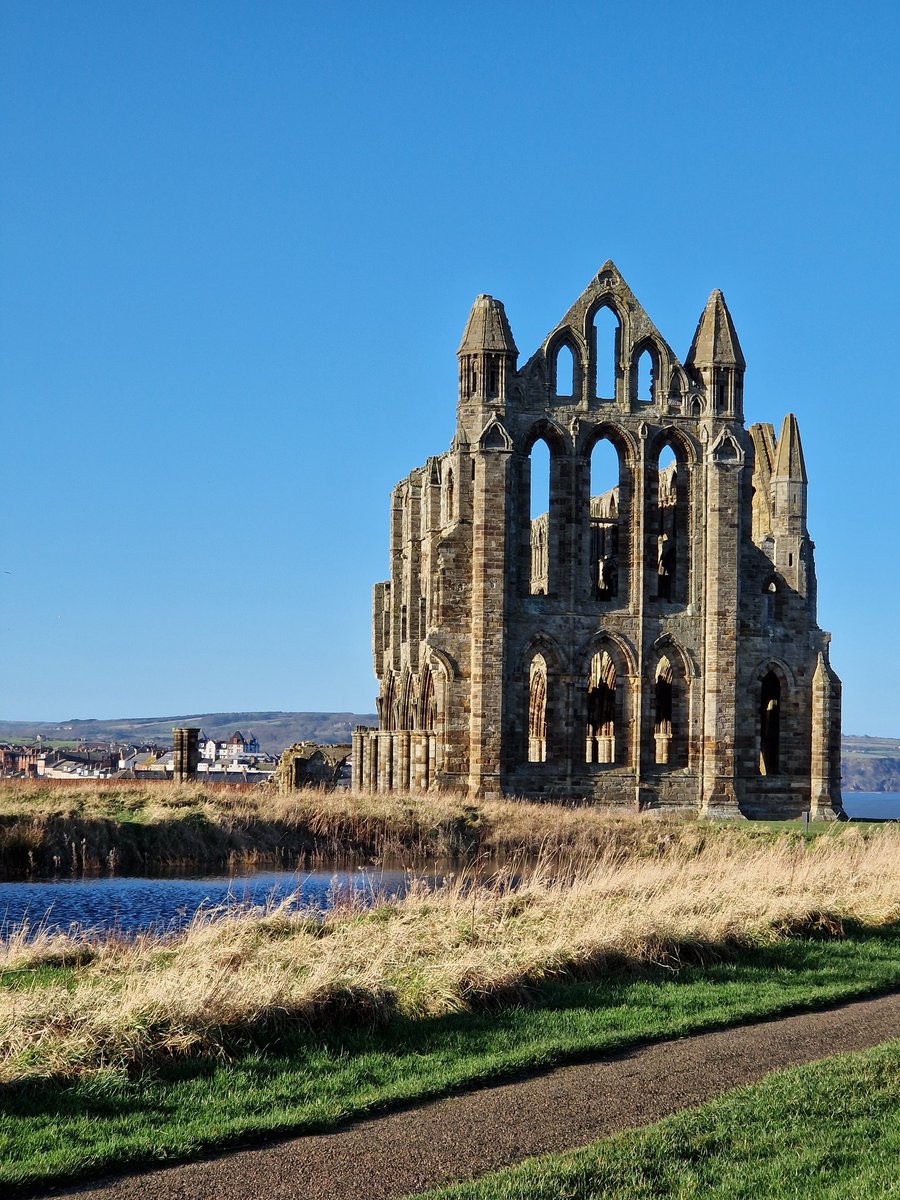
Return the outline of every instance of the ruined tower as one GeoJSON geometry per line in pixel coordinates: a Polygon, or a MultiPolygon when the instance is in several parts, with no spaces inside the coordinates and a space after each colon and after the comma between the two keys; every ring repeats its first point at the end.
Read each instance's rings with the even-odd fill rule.
{"type": "Polygon", "coordinates": [[[682,365],[611,262],[607,262],[526,365],[517,370],[518,353],[502,303],[487,295],[476,298],[459,347],[458,427],[449,451],[409,474],[391,493],[390,579],[375,586],[373,636],[380,728],[354,732],[354,785],[367,791],[454,788],[474,797],[508,795],[581,799],[632,809],[654,807],[753,817],[830,816],[840,814],[840,683],[827,661],[830,636],[817,626],[813,545],[807,529],[807,476],[796,418],[788,414],[776,439],[773,426],[743,424],[744,355],[723,294],[712,292],[682,365]],[[539,471],[531,469],[540,452],[550,462],[541,505],[535,502],[539,471]]]}

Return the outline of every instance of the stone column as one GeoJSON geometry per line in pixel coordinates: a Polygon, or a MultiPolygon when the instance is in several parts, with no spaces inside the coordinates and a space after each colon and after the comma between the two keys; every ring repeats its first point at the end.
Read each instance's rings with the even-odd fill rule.
{"type": "Polygon", "coordinates": [[[505,683],[504,679],[505,601],[507,545],[507,486],[511,453],[497,436],[488,448],[480,449],[475,460],[474,502],[472,541],[471,670],[471,696],[469,758],[469,792],[471,797],[499,797],[505,683]]]}
{"type": "Polygon", "coordinates": [[[410,787],[410,733],[406,731],[399,731],[396,736],[397,740],[396,747],[396,765],[394,784],[395,790],[402,791],[409,791],[410,787]]]}
{"type": "Polygon", "coordinates": [[[352,791],[356,793],[362,793],[364,776],[363,771],[364,747],[366,727],[356,726],[352,733],[352,778],[351,783],[352,791]]]}
{"type": "Polygon", "coordinates": [[[375,735],[377,742],[377,791],[382,792],[390,791],[392,786],[392,733],[381,731],[375,735]]]}
{"type": "Polygon", "coordinates": [[[377,767],[378,763],[377,746],[377,733],[373,730],[367,730],[364,736],[363,781],[363,789],[368,794],[373,794],[377,788],[377,767]]]}
{"type": "Polygon", "coordinates": [[[199,760],[199,727],[185,727],[183,728],[173,728],[173,762],[174,768],[173,775],[176,782],[184,782],[195,777],[199,760]]]}
{"type": "Polygon", "coordinates": [[[426,740],[427,736],[417,731],[410,735],[410,791],[421,791],[426,785],[425,766],[426,740]]]}
{"type": "Polygon", "coordinates": [[[706,815],[740,816],[734,784],[735,771],[736,719],[736,681],[740,553],[740,490],[742,465],[733,461],[715,461],[711,455],[706,464],[707,496],[706,514],[704,667],[703,772],[702,812],[706,815]]]}
{"type": "Polygon", "coordinates": [[[812,684],[812,723],[810,815],[812,819],[832,819],[843,814],[840,784],[840,685],[828,664],[824,654],[819,652],[812,684]]]}

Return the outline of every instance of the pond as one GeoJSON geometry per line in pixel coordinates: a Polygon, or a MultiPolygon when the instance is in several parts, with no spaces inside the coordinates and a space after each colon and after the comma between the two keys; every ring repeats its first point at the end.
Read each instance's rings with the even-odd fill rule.
{"type": "Polygon", "coordinates": [[[332,907],[337,899],[352,896],[369,902],[374,896],[395,896],[404,893],[413,877],[407,870],[363,869],[315,872],[262,871],[237,874],[179,878],[97,877],[0,884],[0,938],[26,920],[32,930],[42,928],[50,932],[68,931],[73,925],[96,931],[118,931],[128,934],[146,930],[161,932],[176,930],[189,924],[196,912],[213,908],[240,909],[262,908],[290,897],[293,906],[323,911],[332,907]]]}

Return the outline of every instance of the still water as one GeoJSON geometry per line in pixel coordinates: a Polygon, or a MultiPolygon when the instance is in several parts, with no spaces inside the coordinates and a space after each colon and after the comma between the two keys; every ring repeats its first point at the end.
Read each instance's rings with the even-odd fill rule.
{"type": "Polygon", "coordinates": [[[411,876],[406,871],[361,869],[315,873],[276,871],[249,872],[244,874],[181,878],[115,877],[0,884],[0,935],[26,921],[32,930],[40,927],[50,932],[67,931],[74,925],[97,931],[117,930],[126,933],[175,930],[188,924],[198,910],[262,908],[291,896],[291,906],[322,911],[332,907],[337,899],[351,895],[366,901],[375,896],[399,895],[408,887],[411,876]]]}

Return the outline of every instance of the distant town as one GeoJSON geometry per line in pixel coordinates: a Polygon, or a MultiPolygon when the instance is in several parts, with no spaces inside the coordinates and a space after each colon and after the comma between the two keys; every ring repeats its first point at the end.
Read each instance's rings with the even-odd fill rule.
{"type": "MultiPolygon", "coordinates": [[[[174,766],[172,746],[155,740],[137,743],[93,742],[81,739],[73,746],[64,747],[48,745],[40,735],[28,746],[0,742],[0,774],[7,777],[54,779],[91,779],[121,777],[147,779],[164,779],[172,777],[174,766]]],[[[269,776],[277,764],[277,756],[261,750],[256,735],[235,730],[229,738],[216,740],[201,730],[199,742],[200,759],[196,773],[218,782],[259,781],[269,776]]]]}

